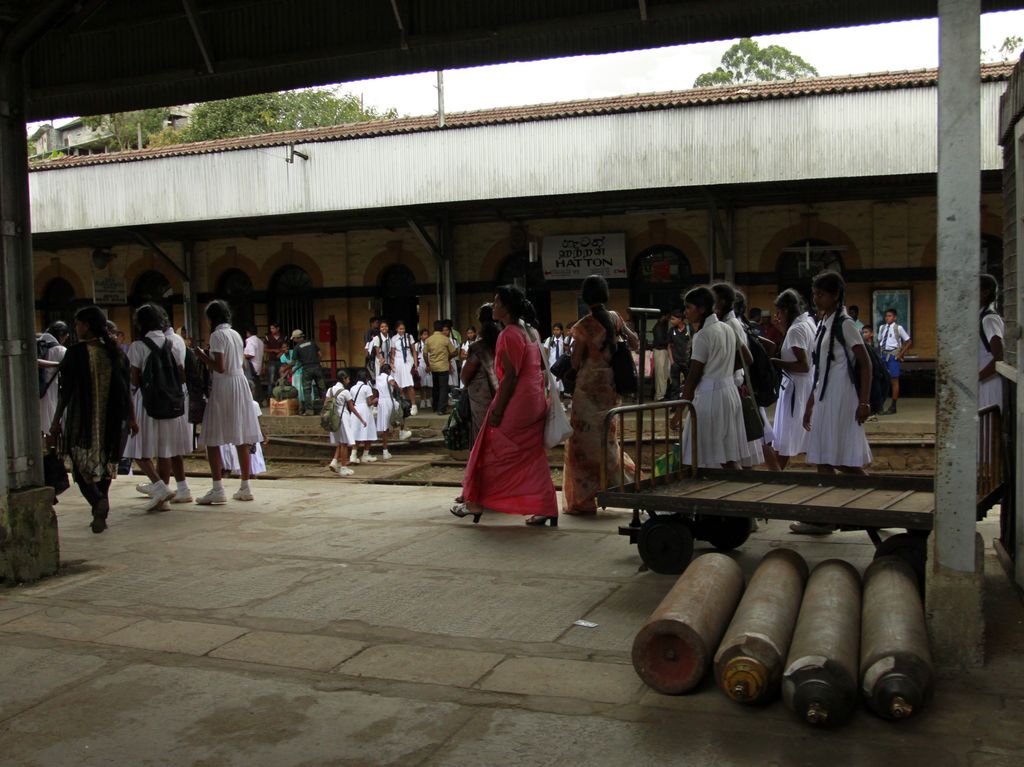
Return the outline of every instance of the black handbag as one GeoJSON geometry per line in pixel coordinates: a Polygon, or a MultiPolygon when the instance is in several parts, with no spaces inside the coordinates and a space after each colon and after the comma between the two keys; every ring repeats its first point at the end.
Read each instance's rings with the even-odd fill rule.
{"type": "Polygon", "coordinates": [[[555,363],[550,369],[551,374],[562,382],[565,393],[572,395],[576,384],[577,372],[572,366],[572,355],[568,352],[563,352],[558,358],[555,363]]]}
{"type": "Polygon", "coordinates": [[[620,395],[632,395],[636,393],[638,388],[638,378],[637,367],[628,344],[623,340],[619,340],[611,359],[615,390],[620,395]]]}
{"type": "Polygon", "coordinates": [[[43,458],[44,483],[54,490],[55,496],[59,496],[70,487],[68,473],[65,467],[63,459],[55,452],[51,450],[46,453],[43,458]]]}

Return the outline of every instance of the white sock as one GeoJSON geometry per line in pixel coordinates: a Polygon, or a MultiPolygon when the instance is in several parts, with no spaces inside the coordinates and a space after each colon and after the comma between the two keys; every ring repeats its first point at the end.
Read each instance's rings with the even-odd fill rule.
{"type": "Polygon", "coordinates": [[[249,491],[250,489],[248,480],[242,480],[239,489],[242,491],[249,491]]]}
{"type": "Polygon", "coordinates": [[[154,494],[158,493],[162,493],[168,490],[166,484],[162,480],[158,479],[152,486],[154,494]]]}
{"type": "Polygon", "coordinates": [[[216,492],[224,492],[223,484],[223,480],[214,480],[212,484],[212,490],[216,492]]]}
{"type": "Polygon", "coordinates": [[[177,481],[176,486],[177,492],[181,495],[185,495],[189,493],[189,487],[187,481],[185,479],[177,481]]]}
{"type": "Polygon", "coordinates": [[[339,463],[337,458],[333,458],[329,465],[333,467],[334,467],[338,466],[338,462],[339,463]]]}

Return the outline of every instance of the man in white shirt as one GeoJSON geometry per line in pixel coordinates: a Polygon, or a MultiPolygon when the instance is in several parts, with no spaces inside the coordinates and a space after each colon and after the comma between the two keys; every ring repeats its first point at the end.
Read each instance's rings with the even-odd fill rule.
{"type": "Polygon", "coordinates": [[[246,377],[250,382],[253,393],[254,399],[259,400],[261,374],[264,366],[265,350],[265,345],[262,339],[258,336],[255,325],[248,325],[245,329],[246,336],[243,351],[246,362],[246,377]]]}
{"type": "Polygon", "coordinates": [[[891,378],[891,406],[881,414],[888,415],[896,414],[900,390],[899,380],[901,371],[901,363],[911,346],[911,339],[908,333],[897,321],[898,316],[896,309],[890,308],[885,311],[884,317],[886,321],[880,326],[876,335],[879,351],[885,363],[891,378]]]}

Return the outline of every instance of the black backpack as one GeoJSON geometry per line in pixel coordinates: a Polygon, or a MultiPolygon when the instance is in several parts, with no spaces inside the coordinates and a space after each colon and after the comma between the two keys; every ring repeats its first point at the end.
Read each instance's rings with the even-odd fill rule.
{"type": "MultiPolygon", "coordinates": [[[[871,384],[869,404],[871,414],[876,415],[883,410],[884,404],[891,394],[891,377],[887,367],[876,348],[872,345],[864,344],[865,349],[872,367],[871,384]]],[[[852,359],[845,343],[845,338],[840,328],[836,334],[842,344],[848,360],[848,370],[853,384],[859,395],[860,377],[860,365],[855,356],[852,359]]],[[[848,315],[843,315],[840,322],[853,321],[848,315]]]]}
{"type": "MultiPolygon", "coordinates": [[[[38,379],[39,397],[42,398],[50,387],[56,380],[57,376],[55,370],[51,368],[38,368],[38,379]],[[53,370],[54,376],[48,378],[48,374],[53,370]]],[[[42,334],[37,337],[37,360],[45,360],[49,351],[60,344],[52,341],[43,340],[42,334]]]]}
{"type": "Polygon", "coordinates": [[[778,399],[781,381],[781,376],[779,372],[771,363],[771,359],[761,343],[758,337],[745,326],[745,330],[752,361],[749,367],[750,376],[751,380],[747,382],[758,406],[766,408],[774,404],[778,399]]]}
{"type": "Polygon", "coordinates": [[[140,378],[140,388],[146,413],[152,418],[158,420],[167,420],[181,417],[185,411],[184,380],[172,353],[172,343],[168,340],[159,348],[150,338],[143,338],[143,342],[150,351],[140,378]]]}

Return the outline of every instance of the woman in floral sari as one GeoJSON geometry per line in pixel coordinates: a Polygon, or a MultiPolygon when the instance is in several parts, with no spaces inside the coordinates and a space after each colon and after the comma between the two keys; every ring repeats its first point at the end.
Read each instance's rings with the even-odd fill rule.
{"type": "Polygon", "coordinates": [[[75,317],[75,332],[80,341],[69,349],[61,365],[58,404],[50,427],[50,434],[60,439],[61,452],[71,458],[74,479],[92,511],[91,529],[95,533],[104,532],[109,509],[108,490],[122,455],[128,427],[134,435],[138,432],[129,387],[127,360],[107,330],[107,318],[99,307],[91,306],[79,310],[75,317]]]}
{"type": "MultiPolygon", "coordinates": [[[[569,420],[574,431],[566,443],[563,481],[564,513],[580,515],[596,514],[596,495],[599,490],[601,457],[603,452],[602,435],[605,414],[620,403],[615,387],[611,359],[621,333],[632,350],[639,349],[639,339],[617,314],[604,308],[609,296],[607,281],[599,275],[591,275],[583,281],[581,298],[590,308],[590,313],[575,324],[570,333],[573,340],[572,366],[577,373],[569,420]]],[[[620,469],[617,432],[613,421],[608,433],[608,478],[618,479],[620,469]]],[[[627,482],[632,480],[635,464],[624,453],[627,482]]]]}
{"type": "Polygon", "coordinates": [[[472,516],[477,523],[484,510],[511,514],[530,515],[525,524],[533,526],[557,525],[557,502],[544,442],[544,433],[548,403],[545,391],[544,370],[532,306],[520,289],[514,286],[502,286],[497,289],[493,306],[493,318],[506,326],[498,338],[495,355],[495,370],[499,383],[497,394],[488,409],[486,421],[474,444],[466,470],[462,496],[464,500],[453,507],[451,513],[459,517],[472,516]]]}

